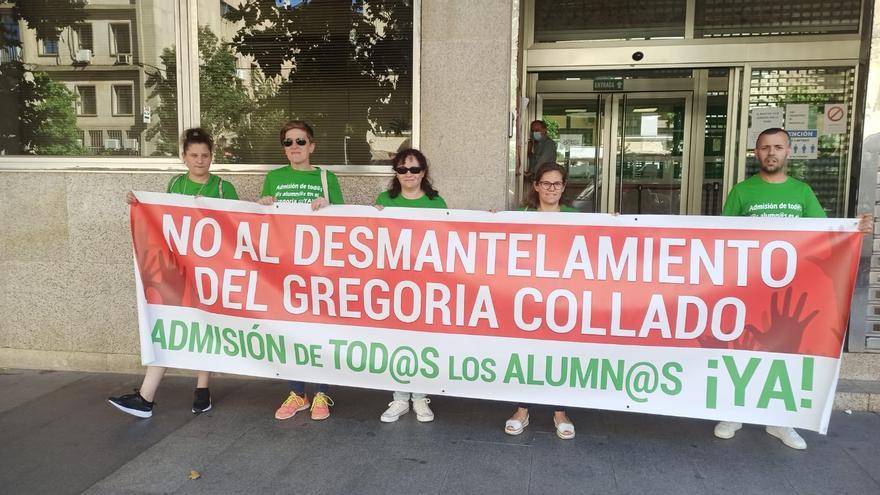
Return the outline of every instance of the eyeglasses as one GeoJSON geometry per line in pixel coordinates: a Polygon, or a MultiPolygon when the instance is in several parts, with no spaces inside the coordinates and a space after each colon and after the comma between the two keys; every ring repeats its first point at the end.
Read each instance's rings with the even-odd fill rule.
{"type": "Polygon", "coordinates": [[[285,138],[282,142],[283,146],[285,147],[289,147],[295,143],[299,146],[305,146],[308,142],[306,139],[302,138],[297,138],[294,140],[289,138],[285,138]]]}
{"type": "Polygon", "coordinates": [[[554,190],[562,188],[564,186],[564,182],[557,182],[541,181],[537,183],[540,187],[546,190],[554,190]]]}
{"type": "Polygon", "coordinates": [[[397,166],[399,167],[394,167],[394,171],[400,175],[404,175],[408,173],[408,172],[415,175],[421,173],[424,169],[421,167],[413,167],[397,166]]]}

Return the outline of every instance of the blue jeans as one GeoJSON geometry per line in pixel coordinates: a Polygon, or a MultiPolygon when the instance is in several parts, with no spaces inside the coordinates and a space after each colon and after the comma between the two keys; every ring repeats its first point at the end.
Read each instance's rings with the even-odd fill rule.
{"type": "MultiPolygon", "coordinates": [[[[301,381],[288,381],[289,389],[298,395],[303,396],[305,393],[305,389],[306,383],[301,381]]],[[[316,384],[316,393],[327,393],[329,389],[329,385],[323,384],[316,384]]]]}
{"type": "Polygon", "coordinates": [[[413,401],[418,400],[425,399],[427,394],[421,393],[414,393],[394,391],[393,394],[393,400],[398,401],[409,401],[411,397],[413,401]]]}

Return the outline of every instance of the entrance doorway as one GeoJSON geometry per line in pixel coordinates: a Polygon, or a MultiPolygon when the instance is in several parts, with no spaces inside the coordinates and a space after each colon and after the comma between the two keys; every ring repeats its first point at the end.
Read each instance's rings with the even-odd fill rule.
{"type": "Polygon", "coordinates": [[[535,89],[535,117],[547,123],[549,136],[557,142],[557,162],[568,168],[569,180],[564,199],[581,212],[617,212],[627,214],[693,214],[716,215],[720,213],[723,192],[724,160],[728,129],[735,127],[728,123],[728,69],[706,70],[636,71],[609,73],[536,73],[531,79],[535,89]]]}

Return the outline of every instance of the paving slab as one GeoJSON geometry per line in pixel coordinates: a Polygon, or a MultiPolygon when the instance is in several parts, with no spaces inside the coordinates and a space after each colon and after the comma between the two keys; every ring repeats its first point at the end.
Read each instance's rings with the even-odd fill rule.
{"type": "Polygon", "coordinates": [[[880,493],[876,459],[880,458],[880,414],[834,412],[828,436],[802,432],[810,447],[805,452],[789,449],[755,425],[747,425],[730,441],[713,437],[714,422],[661,416],[582,409],[568,411],[578,431],[575,439],[566,442],[555,437],[550,406],[531,407],[531,424],[522,435],[514,437],[503,433],[504,420],[514,411],[514,404],[448,397],[432,397],[436,421],[420,424],[411,412],[390,425],[377,420],[390,400],[390,392],[336,387],[329,392],[336,404],[330,419],[316,423],[303,411],[290,420],[276,421],[272,414],[288,392],[283,381],[222,377],[212,380],[213,410],[198,416],[191,414],[193,377],[168,376],[161,385],[153,418],[142,420],[124,414],[106,404],[106,396],[129,392],[143,377],[132,375],[0,371],[0,395],[11,398],[0,405],[0,482],[4,494],[74,493],[131,495],[227,493],[258,494],[314,493],[377,494],[398,493],[563,494],[697,493],[745,495],[749,494],[880,493]],[[200,479],[188,479],[191,469],[200,472],[200,479]]]}

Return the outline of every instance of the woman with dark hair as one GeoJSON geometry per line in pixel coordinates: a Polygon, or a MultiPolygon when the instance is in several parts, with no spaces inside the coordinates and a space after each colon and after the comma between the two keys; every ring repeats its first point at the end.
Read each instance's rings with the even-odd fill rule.
{"type": "MultiPolygon", "coordinates": [[[[225,199],[239,199],[236,190],[232,184],[209,172],[213,156],[213,140],[208,132],[200,128],[192,128],[185,131],[182,138],[182,150],[181,157],[189,172],[174,176],[169,182],[166,192],[171,193],[225,199]]],[[[148,366],[141,387],[130,394],[108,398],[110,404],[125,412],[141,418],[148,418],[152,416],[155,393],[166,371],[164,367],[148,366]]],[[[208,384],[210,373],[206,371],[199,371],[192,410],[196,414],[210,410],[212,405],[208,384]]],[[[126,196],[127,204],[134,204],[138,202],[133,192],[129,191],[126,196]]]]}
{"type": "MultiPolygon", "coordinates": [[[[265,178],[259,204],[268,205],[278,202],[299,203],[310,204],[313,211],[333,204],[343,204],[344,200],[337,177],[331,172],[311,164],[311,156],[316,147],[313,128],[306,122],[299,120],[290,120],[280,129],[279,140],[289,164],[270,171],[265,178]]],[[[299,412],[309,409],[312,420],[320,421],[330,417],[330,406],[335,404],[327,394],[330,387],[326,384],[316,384],[315,393],[310,401],[306,393],[306,383],[296,380],[288,380],[289,392],[273,416],[280,421],[292,418],[299,412]]]]}
{"type": "MultiPolygon", "coordinates": [[[[390,183],[387,191],[383,191],[376,199],[376,207],[380,209],[386,207],[447,208],[446,204],[433,187],[430,180],[427,159],[418,149],[407,149],[398,153],[393,160],[393,169],[395,174],[390,183]]],[[[434,413],[429,406],[430,400],[424,393],[414,393],[395,391],[386,411],[380,417],[381,422],[395,422],[404,414],[408,413],[410,409],[409,403],[411,398],[417,420],[421,422],[429,422],[434,420],[434,413]]]]}
{"type": "MultiPolygon", "coordinates": [[[[559,212],[577,212],[577,210],[561,203],[562,195],[565,189],[567,177],[565,168],[553,162],[545,162],[537,167],[532,185],[528,192],[526,203],[520,211],[559,212]]],[[[529,424],[529,410],[530,404],[520,402],[516,411],[505,423],[505,433],[512,435],[520,435],[529,424]]],[[[557,436],[562,439],[572,439],[575,435],[574,425],[568,417],[563,407],[556,406],[554,413],[554,423],[557,436]]]]}

